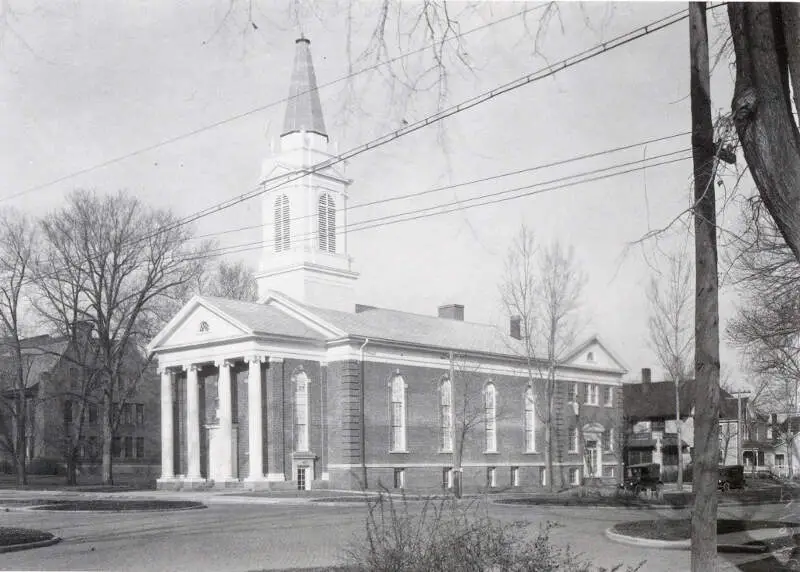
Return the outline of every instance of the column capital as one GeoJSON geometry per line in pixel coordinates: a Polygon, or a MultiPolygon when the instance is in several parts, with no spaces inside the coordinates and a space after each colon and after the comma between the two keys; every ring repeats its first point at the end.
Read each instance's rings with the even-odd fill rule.
{"type": "Polygon", "coordinates": [[[184,371],[190,372],[195,372],[201,367],[199,364],[195,363],[185,363],[178,367],[184,371]]]}
{"type": "Polygon", "coordinates": [[[254,354],[245,357],[245,361],[249,364],[254,363],[263,363],[267,361],[267,356],[262,354],[254,354]]]}
{"type": "Polygon", "coordinates": [[[281,364],[285,361],[283,357],[279,357],[269,356],[268,359],[268,363],[271,364],[281,364]]]}
{"type": "Polygon", "coordinates": [[[217,360],[216,359],[214,363],[217,368],[227,367],[231,367],[233,365],[235,360],[230,358],[224,358],[226,359],[217,360]]]}

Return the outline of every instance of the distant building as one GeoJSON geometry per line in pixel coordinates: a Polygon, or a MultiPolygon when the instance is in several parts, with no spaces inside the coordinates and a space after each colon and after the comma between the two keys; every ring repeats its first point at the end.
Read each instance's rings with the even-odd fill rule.
{"type": "MultiPolygon", "coordinates": [[[[677,475],[678,453],[675,381],[651,382],[651,369],[643,368],[641,383],[626,383],[623,388],[624,399],[623,414],[626,429],[625,458],[626,464],[647,463],[660,463],[668,480],[677,475]]],[[[743,397],[741,401],[741,419],[739,415],[739,400],[724,389],[720,389],[719,439],[720,445],[719,460],[721,464],[742,464],[751,469],[757,465],[765,468],[783,460],[782,456],[774,457],[774,441],[772,427],[768,417],[762,416],[752,410],[747,399],[743,397]],[[741,449],[738,443],[741,435],[741,449]]],[[[681,381],[679,392],[681,439],[681,449],[685,467],[691,462],[694,444],[694,427],[695,383],[693,379],[681,381]]]]}
{"type": "MultiPolygon", "coordinates": [[[[472,429],[464,440],[463,481],[466,490],[545,486],[544,408],[539,382],[529,385],[517,321],[511,320],[507,329],[467,322],[463,305],[442,305],[435,317],[355,304],[354,287],[358,275],[348,254],[347,209],[349,181],[332,161],[307,39],[296,42],[296,58],[279,150],[264,162],[262,211],[264,247],[258,276],[259,304],[199,296],[189,301],[149,344],[161,369],[162,487],[222,486],[241,482],[266,487],[401,488],[440,490],[452,487],[458,438],[453,428],[462,422],[457,405],[471,399],[472,429]]],[[[556,371],[558,392],[553,430],[555,480],[579,485],[587,476],[616,481],[621,467],[617,437],[620,420],[622,363],[600,339],[592,337],[563,358],[556,371]]]]}
{"type": "MultiPolygon", "coordinates": [[[[25,456],[30,472],[65,471],[68,446],[72,438],[79,448],[78,467],[80,475],[97,473],[102,457],[102,397],[99,391],[84,391],[86,374],[73,344],[66,338],[42,335],[22,340],[27,417],[25,456]]],[[[120,404],[121,418],[111,446],[116,476],[136,472],[144,476],[155,473],[160,459],[160,418],[158,412],[158,383],[155,368],[150,366],[135,392],[120,404]]],[[[10,409],[17,406],[17,395],[14,389],[14,359],[6,344],[0,351],[0,426],[0,458],[6,471],[14,465],[8,444],[16,439],[16,427],[10,409]]]]}

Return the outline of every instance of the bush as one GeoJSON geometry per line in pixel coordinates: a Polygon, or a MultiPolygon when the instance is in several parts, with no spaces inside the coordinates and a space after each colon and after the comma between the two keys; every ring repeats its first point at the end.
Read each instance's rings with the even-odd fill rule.
{"type": "Polygon", "coordinates": [[[49,458],[38,458],[31,461],[28,466],[28,474],[35,475],[65,475],[66,471],[64,465],[59,459],[49,458]]]}
{"type": "Polygon", "coordinates": [[[14,471],[14,466],[12,462],[7,460],[2,460],[4,461],[0,461],[0,474],[12,474],[14,471]]]}
{"type": "MultiPolygon", "coordinates": [[[[471,501],[462,506],[461,501],[453,498],[426,501],[422,503],[409,503],[405,497],[397,501],[384,489],[378,496],[367,499],[366,540],[354,542],[346,553],[349,569],[361,571],[424,572],[450,571],[483,572],[488,570],[552,572],[590,572],[598,569],[572,552],[569,548],[562,549],[550,542],[549,533],[556,525],[552,523],[542,526],[532,541],[526,534],[528,523],[506,524],[491,518],[479,502],[471,501]],[[409,511],[409,504],[414,504],[413,513],[409,511]]],[[[627,572],[633,572],[640,569],[644,562],[635,568],[628,567],[627,572]]]]}

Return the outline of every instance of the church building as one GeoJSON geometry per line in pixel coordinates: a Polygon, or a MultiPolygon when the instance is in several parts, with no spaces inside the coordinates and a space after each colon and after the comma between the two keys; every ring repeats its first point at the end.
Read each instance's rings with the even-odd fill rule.
{"type": "MultiPolygon", "coordinates": [[[[351,181],[333,165],[308,39],[298,39],[288,102],[279,148],[264,163],[261,175],[263,250],[257,276],[260,301],[254,303],[195,295],[149,344],[161,373],[161,487],[242,486],[257,488],[335,489],[388,488],[435,491],[450,488],[460,467],[464,490],[532,488],[549,484],[545,461],[544,405],[538,378],[531,384],[520,340],[519,321],[511,318],[507,329],[467,322],[463,305],[443,305],[431,316],[356,304],[354,289],[358,276],[347,250],[347,204],[351,181]]],[[[624,365],[600,339],[593,337],[578,345],[556,368],[556,396],[552,426],[554,484],[579,484],[588,477],[616,481],[621,471],[620,431],[624,365]]]]}

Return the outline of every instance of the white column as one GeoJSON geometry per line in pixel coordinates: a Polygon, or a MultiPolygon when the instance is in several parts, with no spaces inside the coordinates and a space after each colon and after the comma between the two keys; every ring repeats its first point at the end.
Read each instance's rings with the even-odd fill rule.
{"type": "Polygon", "coordinates": [[[200,440],[199,397],[198,377],[197,366],[194,364],[190,364],[186,366],[187,372],[187,417],[186,421],[187,425],[187,434],[188,480],[201,480],[200,463],[200,440]]]}
{"type": "Polygon", "coordinates": [[[248,360],[249,365],[248,388],[248,413],[249,435],[249,472],[248,481],[264,481],[263,464],[263,430],[262,407],[263,402],[262,389],[262,376],[261,363],[265,359],[261,356],[251,356],[248,360]]]}
{"type": "Polygon", "coordinates": [[[218,397],[219,409],[218,414],[220,437],[219,443],[220,447],[218,451],[220,455],[220,477],[224,480],[233,480],[233,468],[232,464],[233,458],[232,441],[233,437],[232,418],[232,406],[231,377],[230,372],[231,362],[227,360],[223,360],[216,363],[219,369],[218,386],[218,397]]]}
{"type": "Polygon", "coordinates": [[[172,372],[165,368],[160,370],[161,376],[161,467],[162,471],[160,480],[167,481],[174,479],[174,468],[173,464],[174,454],[173,386],[172,372]]]}

